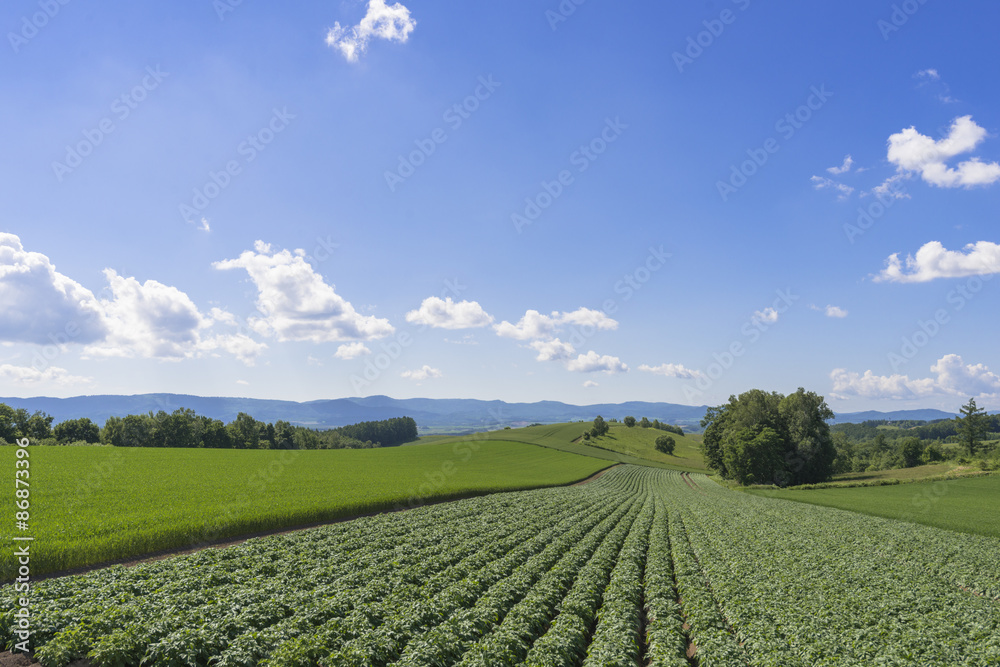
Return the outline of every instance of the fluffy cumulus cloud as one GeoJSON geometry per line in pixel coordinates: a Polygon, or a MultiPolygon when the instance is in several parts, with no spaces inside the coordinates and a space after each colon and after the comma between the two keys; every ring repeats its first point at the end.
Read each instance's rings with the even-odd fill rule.
{"type": "Polygon", "coordinates": [[[553,338],[567,325],[574,325],[582,328],[587,327],[596,330],[616,330],[619,323],[601,311],[584,308],[569,312],[562,312],[554,311],[549,315],[544,315],[535,310],[527,310],[524,316],[515,324],[506,321],[496,324],[494,328],[498,336],[513,338],[518,340],[549,339],[553,338]]]}
{"type": "Polygon", "coordinates": [[[439,378],[443,376],[443,373],[438,369],[436,369],[428,365],[424,365],[422,368],[414,370],[408,370],[404,371],[400,374],[402,378],[417,381],[421,381],[433,378],[439,378]]]}
{"type": "Polygon", "coordinates": [[[334,355],[337,358],[345,360],[353,359],[365,355],[371,355],[371,350],[362,342],[357,341],[340,345],[334,355]]]}
{"type": "Polygon", "coordinates": [[[327,45],[340,51],[349,62],[357,62],[360,55],[367,51],[369,41],[374,38],[405,43],[416,25],[416,21],[412,18],[408,9],[400,3],[389,5],[383,0],[369,0],[366,14],[358,24],[352,27],[341,26],[339,22],[335,22],[334,27],[329,30],[326,39],[327,45]]]}
{"type": "Polygon", "coordinates": [[[449,297],[445,299],[433,296],[424,299],[419,309],[411,311],[406,314],[406,320],[411,323],[427,325],[435,328],[452,329],[462,329],[482,327],[492,324],[494,320],[476,301],[463,301],[456,303],[449,297]]]}
{"type": "Polygon", "coordinates": [[[975,156],[950,168],[946,162],[955,157],[973,151],[987,136],[986,130],[978,125],[968,115],[954,119],[947,136],[937,140],[921,134],[913,126],[890,136],[888,142],[888,160],[895,165],[902,175],[918,174],[926,182],[934,186],[947,188],[985,186],[1000,181],[1000,164],[993,162],[984,162],[975,156]]]}
{"type": "MultiPolygon", "coordinates": [[[[141,283],[134,278],[122,276],[110,269],[104,271],[107,286],[101,299],[71,279],[58,272],[45,255],[24,250],[17,236],[0,233],[0,341],[83,346],[84,355],[92,357],[133,357],[175,360],[225,352],[251,364],[266,346],[242,334],[209,335],[208,329],[216,322],[235,324],[232,315],[215,308],[209,317],[202,315],[189,297],[178,289],[153,280],[141,283]]],[[[66,384],[72,376],[65,374],[41,377],[38,381],[66,384]]],[[[33,376],[22,376],[26,382],[33,376]]]]}
{"type": "Polygon", "coordinates": [[[0,232],[0,341],[43,344],[59,342],[91,343],[103,339],[107,332],[107,326],[100,303],[93,293],[68,277],[58,272],[47,256],[24,249],[18,236],[0,232]]]}
{"type": "Polygon", "coordinates": [[[570,359],[575,353],[574,347],[568,343],[561,341],[558,338],[550,340],[536,340],[529,343],[529,347],[538,352],[536,359],[538,361],[549,361],[570,359]]]}
{"type": "Polygon", "coordinates": [[[221,270],[245,269],[259,291],[256,304],[261,317],[253,317],[248,320],[251,329],[262,335],[275,338],[279,341],[306,341],[316,343],[377,339],[393,333],[394,329],[387,320],[359,314],[350,303],[336,293],[334,286],[328,285],[306,260],[304,251],[273,250],[269,244],[257,240],[254,251],[245,251],[237,258],[213,263],[214,267],[221,270]]]}
{"type": "Polygon", "coordinates": [[[834,318],[845,318],[849,315],[847,309],[832,305],[827,305],[824,309],[815,305],[809,306],[812,310],[824,312],[827,317],[834,318]]]}
{"type": "Polygon", "coordinates": [[[602,311],[584,308],[566,312],[554,311],[547,316],[535,310],[528,310],[516,324],[505,321],[493,326],[498,336],[529,342],[527,346],[537,352],[536,361],[562,361],[568,371],[587,372],[601,371],[609,373],[627,372],[628,368],[618,357],[599,355],[593,351],[578,355],[572,339],[582,340],[600,330],[616,330],[619,323],[602,311]],[[568,328],[572,330],[571,341],[563,341],[557,336],[568,328]]]}
{"type": "Polygon", "coordinates": [[[644,364],[639,366],[639,370],[645,372],[662,375],[666,377],[672,377],[684,379],[696,379],[700,377],[704,377],[704,373],[700,371],[687,368],[681,364],[665,363],[658,366],[651,366],[644,364]]]}
{"type": "Polygon", "coordinates": [[[587,380],[585,381],[584,381],[582,386],[585,388],[590,388],[599,386],[600,385],[596,382],[592,380],[587,380]]]}
{"type": "Polygon", "coordinates": [[[45,385],[68,386],[87,384],[92,382],[94,378],[71,375],[66,369],[53,366],[42,369],[31,367],[17,366],[3,363],[0,367],[0,377],[15,384],[25,386],[45,385]]]}
{"type": "Polygon", "coordinates": [[[948,251],[939,241],[932,241],[923,245],[915,255],[909,255],[902,261],[897,253],[892,255],[886,260],[886,267],[874,277],[876,282],[896,282],[905,283],[926,282],[940,278],[951,278],[1000,273],[1000,244],[984,241],[966,245],[962,251],[948,251]]]}
{"type": "Polygon", "coordinates": [[[895,374],[888,376],[875,375],[870,369],[862,374],[837,368],[830,374],[833,385],[833,397],[838,398],[860,397],[871,399],[911,399],[937,395],[974,396],[994,396],[1000,394],[1000,376],[992,372],[983,364],[966,364],[960,355],[948,354],[937,361],[929,368],[935,377],[911,379],[908,375],[895,374]]]}
{"type": "Polygon", "coordinates": [[[600,371],[609,374],[623,373],[628,371],[628,367],[618,357],[607,355],[600,355],[591,350],[586,354],[581,354],[575,359],[569,360],[566,365],[567,370],[578,372],[596,372],[600,371]]]}

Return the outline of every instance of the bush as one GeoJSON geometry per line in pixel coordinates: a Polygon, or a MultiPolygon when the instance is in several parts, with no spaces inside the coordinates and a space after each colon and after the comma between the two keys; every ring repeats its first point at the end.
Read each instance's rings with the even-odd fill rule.
{"type": "Polygon", "coordinates": [[[675,441],[673,437],[666,435],[657,437],[655,444],[656,450],[669,455],[673,454],[675,447],[675,441]]]}

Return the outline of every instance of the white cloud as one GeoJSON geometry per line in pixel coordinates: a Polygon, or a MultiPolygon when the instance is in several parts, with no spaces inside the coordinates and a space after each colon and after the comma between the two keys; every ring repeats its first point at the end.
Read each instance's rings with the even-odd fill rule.
{"type": "Polygon", "coordinates": [[[599,355],[595,352],[591,350],[586,354],[581,354],[575,359],[568,361],[566,365],[567,370],[578,372],[592,372],[601,371],[610,374],[622,373],[628,371],[628,367],[617,357],[606,355],[599,355]]]}
{"type": "Polygon", "coordinates": [[[851,154],[846,155],[842,164],[838,167],[831,167],[827,168],[827,171],[832,174],[837,175],[843,174],[849,172],[853,163],[853,159],[851,154]]]}
{"type": "Polygon", "coordinates": [[[537,361],[549,361],[570,359],[575,353],[574,347],[568,343],[562,342],[557,338],[549,341],[543,340],[532,341],[529,346],[539,353],[536,358],[537,361]]]}
{"type": "Polygon", "coordinates": [[[91,343],[101,339],[107,334],[107,327],[100,304],[92,292],[58,271],[46,255],[25,251],[17,235],[0,232],[0,341],[31,343],[47,345],[59,342],[91,343]]]}
{"type": "MultiPolygon", "coordinates": [[[[873,188],[872,193],[881,200],[890,199],[909,199],[910,195],[903,190],[897,184],[907,178],[905,174],[897,173],[884,181],[883,183],[873,188]]],[[[861,195],[865,196],[866,192],[861,195]]]]}
{"type": "Polygon", "coordinates": [[[352,305],[336,293],[334,286],[326,284],[323,278],[305,261],[305,251],[273,251],[269,244],[257,240],[254,251],[245,251],[238,258],[216,262],[213,267],[223,270],[241,268],[246,270],[258,289],[257,308],[264,317],[250,317],[249,326],[260,335],[276,337],[279,341],[307,341],[317,343],[377,339],[393,333],[394,329],[387,320],[359,314],[352,305]]]}
{"type": "Polygon", "coordinates": [[[698,370],[689,369],[681,364],[664,363],[658,366],[651,366],[644,364],[639,366],[639,370],[668,377],[673,377],[685,379],[696,379],[700,377],[704,377],[704,373],[698,370]]]}
{"type": "Polygon", "coordinates": [[[408,370],[401,373],[401,377],[416,381],[422,381],[431,378],[439,378],[443,376],[442,372],[438,369],[433,368],[428,365],[424,365],[421,369],[415,370],[408,370]]]}
{"type": "Polygon", "coordinates": [[[322,367],[324,366],[323,362],[319,358],[309,355],[307,358],[307,363],[309,366],[322,367]]]}
{"type": "Polygon", "coordinates": [[[836,318],[844,318],[848,316],[848,310],[839,307],[831,305],[827,305],[825,309],[825,313],[827,317],[836,318]]]}
{"type": "Polygon", "coordinates": [[[416,25],[416,21],[410,16],[410,11],[400,3],[389,6],[384,0],[369,0],[366,14],[358,24],[350,28],[341,26],[339,22],[335,22],[334,27],[328,31],[326,41],[327,45],[340,51],[349,62],[357,62],[360,55],[366,52],[369,42],[373,37],[401,43],[405,43],[416,25]]]}
{"type": "Polygon", "coordinates": [[[443,300],[433,296],[425,299],[418,310],[409,311],[406,315],[406,320],[411,323],[428,325],[436,328],[453,329],[463,329],[487,326],[493,322],[494,318],[485,312],[478,302],[472,301],[463,301],[456,303],[449,297],[443,300]]]}
{"type": "Polygon", "coordinates": [[[208,219],[204,217],[202,217],[200,222],[199,231],[210,232],[211,230],[210,225],[208,219]]]}
{"type": "Polygon", "coordinates": [[[249,386],[250,384],[248,381],[240,379],[235,381],[236,384],[244,386],[249,386]]]}
{"type": "Polygon", "coordinates": [[[756,311],[751,319],[761,323],[774,323],[778,320],[779,314],[776,309],[772,307],[769,307],[762,310],[756,311]]]}
{"type": "Polygon", "coordinates": [[[596,382],[591,380],[588,380],[584,381],[582,386],[586,388],[596,387],[600,385],[596,382]]]}
{"type": "Polygon", "coordinates": [[[924,78],[932,80],[940,80],[940,75],[936,69],[926,69],[917,72],[914,76],[919,79],[924,78]]]}
{"type": "Polygon", "coordinates": [[[514,325],[505,320],[493,327],[498,336],[520,340],[543,339],[552,339],[567,324],[583,327],[589,327],[598,330],[612,330],[617,329],[619,323],[601,311],[584,308],[580,308],[571,312],[562,312],[554,311],[549,315],[543,315],[535,310],[527,310],[524,316],[514,325]]]}
{"type": "Polygon", "coordinates": [[[847,199],[854,190],[854,188],[845,184],[839,183],[828,178],[814,175],[810,178],[814,184],[814,188],[818,190],[825,189],[835,189],[838,193],[838,199],[843,200],[847,199]]]}
{"type": "Polygon", "coordinates": [[[901,174],[919,173],[924,181],[934,186],[946,188],[984,186],[1000,180],[1000,163],[984,163],[977,156],[960,163],[954,168],[947,167],[946,161],[956,156],[973,151],[987,136],[986,130],[977,125],[968,114],[953,121],[948,136],[936,141],[931,137],[921,134],[911,127],[889,137],[888,158],[897,168],[901,174]]]}
{"type": "Polygon", "coordinates": [[[984,241],[966,245],[963,251],[948,251],[937,241],[932,241],[923,245],[914,256],[909,254],[903,262],[897,253],[890,256],[886,261],[886,267],[873,279],[877,282],[897,282],[904,283],[925,282],[940,278],[951,278],[1000,273],[1000,244],[984,241]]]}
{"type": "Polygon", "coordinates": [[[345,360],[353,359],[365,355],[370,355],[371,351],[363,342],[358,341],[340,345],[334,355],[337,358],[345,360]]]}
{"type": "Polygon", "coordinates": [[[833,396],[837,398],[860,397],[874,399],[910,399],[938,395],[975,396],[992,396],[1000,394],[1000,376],[992,372],[984,364],[966,365],[960,355],[948,354],[929,367],[935,377],[912,379],[906,375],[879,376],[868,370],[861,374],[836,368],[831,374],[833,385],[833,396]]]}
{"type": "Polygon", "coordinates": [[[31,386],[41,384],[48,384],[60,386],[87,384],[93,382],[93,378],[70,375],[66,369],[52,366],[40,370],[32,367],[17,366],[3,363],[0,367],[0,376],[18,385],[31,386]]]}
{"type": "Polygon", "coordinates": [[[0,340],[41,344],[82,344],[84,355],[94,357],[154,358],[172,360],[200,357],[206,352],[225,351],[249,365],[267,346],[242,334],[208,335],[207,331],[216,321],[235,326],[235,316],[214,307],[208,317],[202,315],[186,293],[152,279],[142,283],[132,277],[125,277],[110,269],[104,270],[109,298],[99,299],[89,290],[57,271],[46,255],[25,251],[16,235],[0,233],[0,340]]]}
{"type": "Polygon", "coordinates": [[[86,354],[94,356],[140,357],[176,360],[196,356],[201,342],[199,330],[211,325],[211,320],[202,317],[192,300],[182,291],[154,280],[141,283],[133,277],[119,276],[115,270],[106,269],[104,273],[113,296],[112,300],[101,300],[110,334],[104,340],[87,347],[86,354]]]}

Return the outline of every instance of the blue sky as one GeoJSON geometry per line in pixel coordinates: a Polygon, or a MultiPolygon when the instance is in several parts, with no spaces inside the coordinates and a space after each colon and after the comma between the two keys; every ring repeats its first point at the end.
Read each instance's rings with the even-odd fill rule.
{"type": "Polygon", "coordinates": [[[0,234],[0,396],[167,392],[304,400],[376,394],[582,403],[645,400],[711,405],[752,387],[789,392],[800,386],[822,393],[836,410],[935,408],[954,410],[969,397],[1000,409],[995,273],[1000,272],[995,216],[1000,200],[1000,88],[996,81],[998,7],[994,2],[726,2],[620,4],[601,2],[450,3],[359,1],[270,4],[228,0],[163,3],[6,2],[0,14],[4,34],[0,180],[5,208],[0,234]]]}

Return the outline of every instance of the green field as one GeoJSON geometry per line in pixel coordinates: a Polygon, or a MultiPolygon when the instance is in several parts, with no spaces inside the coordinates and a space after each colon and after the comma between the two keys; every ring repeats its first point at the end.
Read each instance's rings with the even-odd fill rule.
{"type": "MultiPolygon", "coordinates": [[[[22,534],[34,536],[31,565],[33,574],[62,570],[273,529],[301,525],[439,500],[502,491],[572,483],[609,466],[609,462],[516,442],[481,441],[445,443],[420,447],[355,450],[290,451],[121,448],[97,447],[31,447],[30,452],[30,531],[22,534]]],[[[0,457],[5,470],[14,471],[15,447],[2,447],[0,457]]],[[[3,522],[0,540],[9,545],[14,525],[9,520],[3,522]]],[[[13,489],[2,502],[8,518],[15,514],[13,489]]],[[[4,558],[0,580],[10,580],[14,562],[4,558]]]]}
{"type": "MultiPolygon", "coordinates": [[[[596,667],[776,666],[785,667],[1000,665],[1000,540],[731,491],[702,476],[626,464],[585,485],[497,494],[355,520],[154,562],[39,582],[32,589],[30,646],[43,667],[64,667],[85,656],[94,667],[121,665],[297,666],[494,667],[502,665],[596,667]]],[[[0,587],[0,648],[13,645],[17,599],[12,586],[0,587]]]]}
{"type": "Polygon", "coordinates": [[[961,532],[1000,537],[1000,475],[876,487],[800,490],[756,490],[749,492],[757,495],[831,507],[883,517],[908,521],[961,532]]]}
{"type": "Polygon", "coordinates": [[[612,461],[695,472],[706,472],[700,449],[700,435],[679,436],[650,428],[644,429],[637,426],[630,429],[619,423],[610,423],[611,430],[607,436],[591,441],[583,441],[582,434],[591,427],[590,422],[570,422],[484,432],[466,436],[427,436],[412,444],[490,440],[503,440],[529,443],[559,450],[612,461]],[[656,437],[664,434],[671,435],[678,445],[672,457],[656,451],[654,446],[656,437]]]}

